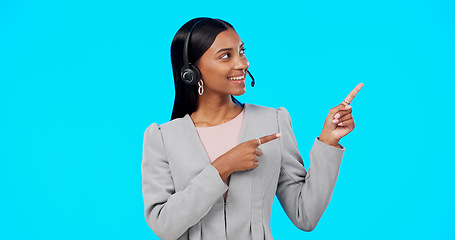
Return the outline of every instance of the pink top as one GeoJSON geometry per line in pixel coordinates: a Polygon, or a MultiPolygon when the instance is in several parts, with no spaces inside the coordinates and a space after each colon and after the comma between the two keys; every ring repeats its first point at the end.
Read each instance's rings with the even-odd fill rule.
{"type": "MultiPolygon", "coordinates": [[[[225,123],[216,126],[206,127],[196,127],[200,139],[204,147],[211,162],[215,160],[220,156],[239,144],[240,139],[244,116],[244,108],[240,114],[233,119],[225,123]]],[[[227,192],[224,193],[224,200],[227,196],[227,192]]],[[[226,184],[230,185],[229,184],[229,179],[228,177],[226,184]]]]}
{"type": "Polygon", "coordinates": [[[238,145],[240,140],[241,135],[241,131],[243,123],[244,113],[244,108],[242,112],[233,119],[225,123],[216,126],[206,127],[196,127],[198,134],[210,160],[212,162],[225,153],[229,150],[238,145]]]}

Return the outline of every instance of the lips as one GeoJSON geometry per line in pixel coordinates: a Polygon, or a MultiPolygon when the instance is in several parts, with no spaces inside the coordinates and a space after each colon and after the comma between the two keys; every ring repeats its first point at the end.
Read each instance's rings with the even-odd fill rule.
{"type": "Polygon", "coordinates": [[[228,80],[235,81],[240,81],[245,79],[245,74],[241,74],[243,75],[231,76],[233,77],[228,77],[228,80]]]}

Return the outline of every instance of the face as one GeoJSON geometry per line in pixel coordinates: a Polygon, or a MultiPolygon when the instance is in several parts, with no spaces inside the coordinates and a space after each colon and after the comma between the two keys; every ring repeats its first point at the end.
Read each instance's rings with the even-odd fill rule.
{"type": "Polygon", "coordinates": [[[246,73],[249,66],[249,63],[244,53],[244,45],[237,33],[233,29],[229,29],[220,33],[219,33],[212,45],[197,62],[197,66],[201,73],[201,77],[204,83],[204,94],[209,94],[232,95],[238,96],[245,93],[245,83],[246,73]]]}

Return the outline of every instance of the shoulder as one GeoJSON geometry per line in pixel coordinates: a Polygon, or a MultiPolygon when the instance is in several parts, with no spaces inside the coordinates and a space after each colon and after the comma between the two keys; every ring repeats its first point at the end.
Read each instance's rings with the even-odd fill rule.
{"type": "Polygon", "coordinates": [[[278,111],[283,110],[287,111],[286,110],[284,107],[274,108],[266,106],[257,105],[255,104],[251,104],[245,103],[245,107],[251,112],[268,113],[275,113],[278,111]]]}
{"type": "Polygon", "coordinates": [[[162,130],[166,131],[170,129],[174,129],[177,130],[183,127],[183,126],[185,122],[185,118],[189,116],[186,116],[182,118],[177,118],[167,122],[161,124],[155,123],[150,124],[147,128],[145,132],[149,132],[153,130],[164,131],[162,130]]]}
{"type": "Polygon", "coordinates": [[[245,105],[250,112],[260,114],[275,114],[279,116],[281,115],[288,116],[289,116],[289,113],[286,108],[282,107],[275,108],[264,106],[257,105],[253,104],[249,104],[245,103],[245,105]]]}
{"type": "Polygon", "coordinates": [[[252,118],[257,123],[261,123],[266,125],[271,124],[278,123],[279,126],[283,125],[288,125],[292,127],[292,124],[290,115],[286,108],[282,107],[275,108],[264,106],[257,105],[253,104],[246,104],[245,102],[246,111],[248,114],[250,119],[252,118]]]}
{"type": "Polygon", "coordinates": [[[272,112],[277,110],[275,109],[270,107],[264,106],[262,106],[254,104],[245,103],[245,108],[252,112],[272,112]]]}

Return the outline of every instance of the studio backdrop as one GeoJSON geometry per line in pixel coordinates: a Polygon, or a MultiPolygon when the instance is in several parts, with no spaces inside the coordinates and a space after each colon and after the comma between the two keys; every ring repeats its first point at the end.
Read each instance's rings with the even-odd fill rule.
{"type": "Polygon", "coordinates": [[[298,145],[306,167],[310,167],[309,152],[315,139],[320,133],[329,110],[340,103],[357,84],[363,82],[364,86],[352,103],[356,129],[339,142],[346,148],[332,199],[315,230],[309,233],[298,230],[288,219],[277,200],[273,204],[271,221],[272,235],[277,239],[454,239],[453,220],[455,209],[453,202],[455,186],[453,148],[453,96],[455,88],[455,5],[453,1],[436,0],[326,1],[159,1],[24,1],[0,1],[0,239],[158,239],[145,222],[141,183],[142,143],[145,129],[154,122],[161,124],[170,120],[174,97],[174,89],[170,57],[170,42],[180,26],[192,18],[204,16],[226,20],[234,26],[244,43],[251,71],[257,81],[254,88],[247,84],[246,93],[238,98],[241,102],[278,108],[283,106],[289,111],[298,145]]]}

